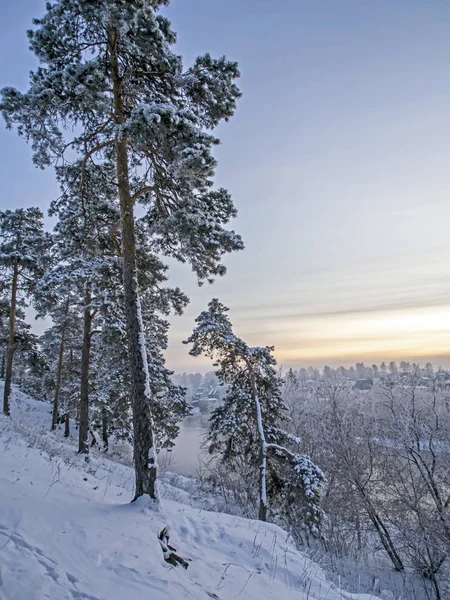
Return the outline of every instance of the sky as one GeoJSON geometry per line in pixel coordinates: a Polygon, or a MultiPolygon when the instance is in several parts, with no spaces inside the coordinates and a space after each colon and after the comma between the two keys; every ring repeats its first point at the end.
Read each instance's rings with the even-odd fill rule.
{"type": "MultiPolygon", "coordinates": [[[[231,226],[243,236],[246,250],[225,258],[229,273],[212,286],[198,287],[187,265],[171,266],[171,283],[180,286],[192,299],[183,317],[172,318],[167,364],[178,371],[200,371],[209,368],[209,362],[189,357],[182,341],[191,333],[195,318],[213,296],[229,307],[236,333],[253,345],[274,345],[276,359],[285,367],[337,365],[363,361],[368,363],[392,360],[430,361],[450,367],[450,80],[448,65],[450,54],[450,4],[445,0],[338,0],[173,0],[167,12],[178,35],[177,49],[188,66],[198,54],[224,55],[240,63],[242,96],[235,116],[217,130],[223,144],[217,149],[217,184],[230,189],[240,214],[231,226]]],[[[32,166],[30,148],[17,135],[0,127],[0,209],[37,205],[45,210],[58,192],[51,171],[39,171],[32,166]]],[[[26,89],[29,71],[37,64],[28,49],[25,33],[33,18],[42,15],[45,3],[39,0],[0,1],[0,84],[26,89]]]]}

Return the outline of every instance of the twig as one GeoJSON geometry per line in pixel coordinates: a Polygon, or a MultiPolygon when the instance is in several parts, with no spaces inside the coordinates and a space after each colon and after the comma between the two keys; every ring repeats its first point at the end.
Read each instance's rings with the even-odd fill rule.
{"type": "Polygon", "coordinates": [[[249,581],[254,574],[254,572],[252,572],[248,577],[244,585],[238,594],[236,595],[235,596],[236,599],[240,597],[242,593],[245,589],[249,581]]]}

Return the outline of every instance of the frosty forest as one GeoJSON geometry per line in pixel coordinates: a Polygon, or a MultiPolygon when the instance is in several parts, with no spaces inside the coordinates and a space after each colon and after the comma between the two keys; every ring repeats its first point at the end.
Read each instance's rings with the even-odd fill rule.
{"type": "Polygon", "coordinates": [[[245,239],[233,228],[237,210],[229,191],[216,185],[218,135],[240,107],[239,63],[206,53],[185,64],[175,48],[177,36],[164,12],[165,0],[57,0],[49,4],[27,33],[30,49],[39,62],[24,89],[2,87],[0,108],[9,136],[18,135],[28,147],[30,162],[54,175],[60,194],[48,200],[49,229],[41,208],[24,205],[0,211],[0,345],[3,406],[0,422],[0,598],[8,600],[150,598],[271,598],[331,600],[413,600],[450,598],[450,373],[434,364],[409,361],[334,367],[285,368],[275,357],[273,345],[253,346],[233,323],[234,308],[215,298],[214,281],[226,275],[225,257],[244,250],[245,239]],[[210,297],[183,342],[186,354],[211,360],[208,374],[176,373],[166,365],[165,353],[172,334],[169,319],[184,312],[191,298],[172,279],[170,266],[180,262],[193,271],[199,286],[212,286],[210,297]],[[180,431],[192,419],[200,428],[198,447],[184,448],[180,431]],[[190,452],[195,468],[188,478],[177,472],[176,454],[190,452]],[[39,335],[33,318],[49,325],[39,335]]]}

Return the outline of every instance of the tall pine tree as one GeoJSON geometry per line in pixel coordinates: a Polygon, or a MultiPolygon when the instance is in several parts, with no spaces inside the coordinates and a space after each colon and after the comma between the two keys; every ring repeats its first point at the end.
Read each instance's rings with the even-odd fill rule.
{"type": "Polygon", "coordinates": [[[206,55],[199,57],[189,69],[183,70],[182,59],[170,49],[177,39],[169,21],[157,12],[165,0],[60,0],[47,5],[47,12],[29,33],[31,48],[40,60],[40,67],[31,75],[30,88],[25,94],[11,88],[4,88],[1,108],[8,127],[17,125],[18,133],[31,141],[36,165],[44,167],[75,151],[83,157],[79,181],[80,195],[85,198],[86,169],[93,160],[100,170],[104,161],[113,160],[115,167],[114,177],[119,196],[124,294],[134,429],[134,452],[136,476],[136,498],[145,494],[157,500],[157,471],[152,403],[136,265],[135,204],[139,201],[145,208],[149,235],[154,239],[155,249],[184,262],[189,261],[201,282],[223,274],[222,255],[226,252],[242,248],[242,240],[233,232],[223,227],[236,212],[228,192],[224,189],[212,190],[212,179],[216,164],[211,151],[219,140],[206,131],[232,116],[240,93],[234,82],[239,75],[236,63],[206,55]],[[63,133],[74,129],[80,134],[68,141],[63,133]]]}

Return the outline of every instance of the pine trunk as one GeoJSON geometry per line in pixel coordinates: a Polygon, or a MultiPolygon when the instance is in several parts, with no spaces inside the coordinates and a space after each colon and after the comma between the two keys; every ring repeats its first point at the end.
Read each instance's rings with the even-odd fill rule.
{"type": "Polygon", "coordinates": [[[83,342],[81,364],[81,377],[80,394],[79,417],[79,453],[89,454],[89,445],[88,441],[89,433],[89,369],[90,363],[91,333],[92,317],[90,305],[91,299],[91,294],[89,286],[86,286],[84,302],[84,317],[83,342]]]}
{"type": "Polygon", "coordinates": [[[102,414],[102,433],[103,449],[105,452],[107,451],[109,446],[108,441],[108,418],[106,410],[103,407],[102,414]]]}
{"type": "Polygon", "coordinates": [[[70,438],[70,414],[68,411],[65,416],[65,430],[64,437],[68,438],[69,436],[70,438]]]}
{"type": "Polygon", "coordinates": [[[3,381],[5,379],[6,357],[6,348],[2,355],[1,373],[0,377],[3,381]]]}
{"type": "Polygon", "coordinates": [[[266,494],[266,478],[265,474],[266,464],[266,458],[265,453],[263,448],[261,448],[260,455],[260,497],[259,504],[258,519],[264,522],[268,521],[267,520],[267,505],[264,499],[264,494],[266,494]]]}
{"type": "MultiPolygon", "coordinates": [[[[261,437],[260,442],[260,453],[259,460],[260,464],[259,469],[259,483],[260,487],[259,500],[259,511],[258,516],[259,520],[263,521],[267,521],[267,450],[265,441],[264,437],[261,437]]],[[[258,402],[257,410],[260,411],[259,400],[258,402]]]]}
{"type": "MultiPolygon", "coordinates": [[[[118,135],[116,139],[116,153],[118,188],[120,202],[122,245],[123,276],[130,374],[130,388],[133,422],[134,457],[136,484],[134,500],[146,494],[154,500],[158,501],[157,486],[157,466],[152,417],[150,407],[150,394],[148,369],[137,280],[134,211],[133,200],[131,196],[129,178],[129,170],[126,138],[118,135]]],[[[115,29],[110,32],[110,55],[112,71],[116,122],[119,126],[125,121],[124,112],[122,82],[120,74],[118,55],[118,33],[115,29]]]]}
{"type": "Polygon", "coordinates": [[[7,350],[6,366],[4,390],[4,396],[3,411],[5,415],[10,416],[10,400],[12,377],[12,369],[14,352],[16,312],[19,269],[18,264],[14,264],[13,271],[13,275],[10,312],[9,327],[9,334],[7,350]]]}
{"type": "Polygon", "coordinates": [[[53,404],[52,421],[51,429],[53,430],[56,429],[59,409],[59,399],[61,387],[62,376],[63,358],[65,343],[65,338],[67,323],[67,318],[69,307],[69,302],[67,302],[65,309],[65,316],[62,329],[61,336],[58,360],[56,383],[54,400],[53,404]]]}
{"type": "Polygon", "coordinates": [[[259,485],[260,489],[259,494],[259,509],[258,518],[262,521],[267,521],[267,447],[263,422],[262,417],[261,405],[259,400],[254,371],[251,362],[247,361],[250,374],[252,399],[253,399],[255,406],[257,425],[260,441],[259,464],[259,485]]]}

